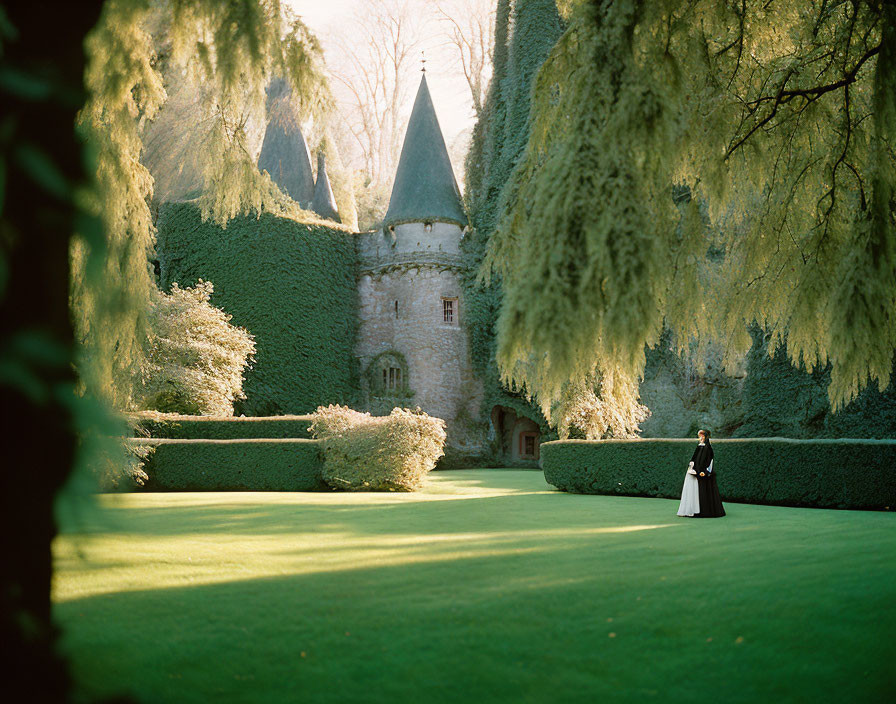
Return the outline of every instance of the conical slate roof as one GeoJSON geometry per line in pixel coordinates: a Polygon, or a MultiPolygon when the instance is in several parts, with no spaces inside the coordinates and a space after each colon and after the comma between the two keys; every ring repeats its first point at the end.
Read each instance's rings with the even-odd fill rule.
{"type": "Polygon", "coordinates": [[[309,151],[300,127],[295,121],[287,119],[275,119],[268,124],[258,162],[259,170],[268,172],[274,182],[288,195],[303,207],[307,207],[313,199],[314,185],[309,151]]]}
{"type": "Polygon", "coordinates": [[[389,205],[383,224],[386,227],[409,222],[438,221],[458,224],[462,227],[468,223],[443,137],[424,75],[421,81],[410,118],[404,141],[389,205]]]}
{"type": "Polygon", "coordinates": [[[311,207],[312,211],[324,218],[337,222],[341,222],[331,187],[326,170],[325,156],[323,152],[318,152],[318,162],[317,179],[314,188],[313,200],[311,207]]]}

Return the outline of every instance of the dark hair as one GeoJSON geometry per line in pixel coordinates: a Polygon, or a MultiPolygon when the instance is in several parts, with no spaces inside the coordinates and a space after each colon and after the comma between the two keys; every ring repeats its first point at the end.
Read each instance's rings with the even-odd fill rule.
{"type": "Polygon", "coordinates": [[[710,438],[710,431],[706,429],[700,429],[699,431],[698,429],[698,434],[702,434],[704,435],[704,439],[708,442],[710,438]]]}

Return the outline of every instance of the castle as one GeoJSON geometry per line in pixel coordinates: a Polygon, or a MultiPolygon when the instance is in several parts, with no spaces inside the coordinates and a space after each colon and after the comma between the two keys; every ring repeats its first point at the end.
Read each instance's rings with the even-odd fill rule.
{"type": "MultiPolygon", "coordinates": [[[[448,422],[447,455],[460,464],[532,465],[538,460],[541,437],[537,410],[509,394],[495,394],[493,380],[483,383],[472,366],[464,285],[467,219],[424,75],[419,87],[404,142],[388,209],[381,230],[357,233],[341,223],[323,157],[319,157],[315,179],[308,148],[297,122],[284,110],[268,124],[259,164],[295,202],[317,213],[321,220],[296,219],[265,212],[236,217],[224,227],[202,219],[197,201],[168,201],[158,210],[156,264],[159,287],[189,286],[201,279],[214,283],[213,302],[256,337],[256,361],[246,373],[243,386],[246,396],[235,403],[236,414],[259,416],[309,413],[322,404],[337,403],[383,415],[397,406],[421,409],[448,422]]],[[[715,427],[732,426],[743,437],[768,436],[893,437],[893,393],[870,390],[841,414],[830,414],[823,387],[816,378],[762,352],[751,363],[755,369],[743,384],[720,392],[718,384],[710,387],[712,395],[682,396],[678,385],[681,373],[672,354],[657,349],[642,388],[645,403],[657,412],[644,426],[646,437],[675,437],[687,433],[698,418],[716,418],[715,427]],[[782,385],[795,392],[780,396],[782,385]]]]}
{"type": "Polygon", "coordinates": [[[246,374],[244,388],[247,398],[238,404],[237,414],[268,415],[307,413],[319,405],[341,403],[382,416],[395,407],[417,408],[447,421],[446,456],[459,463],[493,460],[503,464],[534,464],[539,457],[539,424],[503,406],[486,407],[482,381],[474,374],[465,319],[463,242],[468,222],[424,73],[409,120],[388,208],[381,229],[359,233],[342,226],[322,154],[314,177],[307,145],[297,122],[281,114],[268,125],[258,164],[291,199],[334,225],[307,223],[267,213],[243,216],[222,227],[202,220],[195,202],[168,203],[159,216],[157,240],[159,283],[165,289],[175,282],[187,287],[201,278],[214,284],[213,301],[256,337],[256,363],[246,374]]]}
{"type": "MultiPolygon", "coordinates": [[[[511,461],[537,460],[539,432],[537,424],[503,409],[482,409],[483,389],[471,366],[468,335],[464,323],[465,304],[461,278],[465,264],[459,247],[469,225],[424,72],[408,123],[387,212],[380,230],[358,233],[355,240],[358,262],[359,325],[354,351],[360,367],[360,389],[365,407],[375,414],[386,414],[395,406],[417,407],[448,422],[448,449],[458,455],[483,456],[496,444],[511,461]]],[[[319,161],[311,208],[322,217],[339,221],[323,161],[319,161]]],[[[289,194],[298,193],[279,165],[272,178],[289,194]]],[[[311,191],[310,178],[305,175],[302,195],[292,197],[301,203],[311,191]]],[[[291,153],[308,152],[300,131],[292,142],[300,146],[291,153]]],[[[301,175],[310,174],[310,159],[306,156],[297,170],[301,175]]],[[[260,168],[272,158],[263,151],[260,168]]]]}

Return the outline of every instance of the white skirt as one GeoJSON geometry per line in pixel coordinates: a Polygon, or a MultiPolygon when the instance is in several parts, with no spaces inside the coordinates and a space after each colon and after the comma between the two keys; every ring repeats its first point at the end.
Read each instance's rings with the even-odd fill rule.
{"type": "Polygon", "coordinates": [[[686,472],[681,497],[680,505],[677,516],[693,516],[700,512],[699,501],[699,494],[698,481],[695,475],[686,472]]]}

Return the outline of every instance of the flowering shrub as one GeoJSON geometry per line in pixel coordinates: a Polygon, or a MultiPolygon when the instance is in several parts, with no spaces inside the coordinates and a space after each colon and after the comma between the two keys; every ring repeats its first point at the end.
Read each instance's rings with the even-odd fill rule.
{"type": "Polygon", "coordinates": [[[445,435],[445,421],[432,417],[420,410],[393,409],[389,416],[376,417],[336,405],[316,409],[310,429],[313,436],[324,441],[323,479],[331,488],[355,491],[415,490],[422,486],[424,476],[433,469],[438,459],[444,454],[445,435]]]}
{"type": "Polygon", "coordinates": [[[243,373],[253,359],[255,344],[253,337],[244,329],[230,324],[231,316],[210,304],[213,283],[200,280],[194,287],[180,288],[176,282],[172,285],[170,294],[159,293],[150,310],[146,361],[136,393],[135,405],[140,409],[191,415],[233,415],[233,400],[245,398],[242,391],[243,373]]]}

